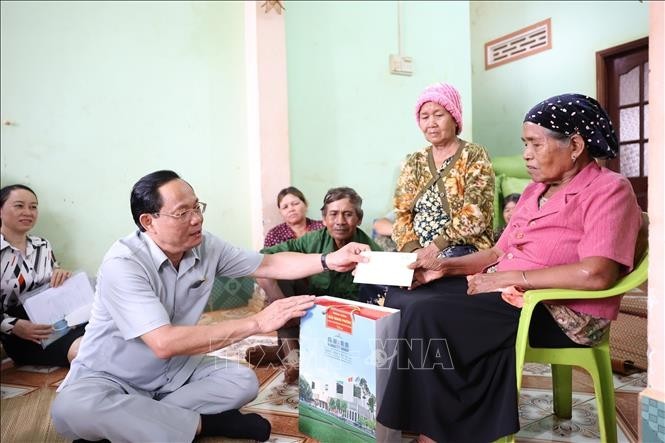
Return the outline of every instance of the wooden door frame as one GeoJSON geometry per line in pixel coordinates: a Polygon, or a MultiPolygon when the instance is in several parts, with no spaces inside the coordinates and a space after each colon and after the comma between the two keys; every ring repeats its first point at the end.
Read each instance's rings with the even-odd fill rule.
{"type": "Polygon", "coordinates": [[[596,52],[596,96],[599,103],[605,108],[608,106],[607,84],[607,65],[606,60],[624,53],[627,53],[640,48],[644,46],[648,46],[649,39],[648,36],[643,38],[607,49],[605,50],[596,52]]]}
{"type": "MultiPolygon", "coordinates": [[[[620,85],[610,85],[614,80],[608,76],[608,70],[613,75],[618,73],[614,71],[617,66],[615,62],[621,59],[627,59],[639,54],[646,50],[646,61],[648,61],[649,36],[596,52],[596,75],[597,99],[601,106],[607,110],[613,122],[618,138],[620,130],[619,120],[621,107],[619,102],[614,103],[614,96],[610,94],[609,86],[618,87],[620,85]]],[[[640,176],[628,178],[638,199],[640,205],[645,211],[648,205],[648,177],[647,172],[643,170],[643,163],[646,152],[641,150],[646,147],[644,140],[648,140],[648,135],[643,133],[644,120],[640,118],[640,176]]],[[[601,165],[615,171],[620,171],[620,159],[618,157],[613,159],[604,159],[597,161],[601,165]]],[[[645,100],[648,104],[648,97],[643,97],[642,87],[640,86],[640,96],[638,98],[641,110],[645,100]]],[[[643,80],[640,78],[641,85],[643,80]]]]}

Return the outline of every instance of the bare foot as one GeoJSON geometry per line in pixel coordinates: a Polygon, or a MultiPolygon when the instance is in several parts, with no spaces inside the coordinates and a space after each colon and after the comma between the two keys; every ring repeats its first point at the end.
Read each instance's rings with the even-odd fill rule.
{"type": "Polygon", "coordinates": [[[82,337],[78,337],[77,339],[73,341],[68,351],[67,356],[69,362],[71,363],[76,356],[77,356],[80,345],[80,343],[82,339],[82,337]]]}

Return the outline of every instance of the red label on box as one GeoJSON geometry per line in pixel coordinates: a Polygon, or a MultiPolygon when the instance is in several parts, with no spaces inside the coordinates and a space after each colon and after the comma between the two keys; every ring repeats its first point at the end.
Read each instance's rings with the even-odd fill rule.
{"type": "Polygon", "coordinates": [[[339,307],[330,307],[326,312],[326,327],[330,329],[335,329],[349,334],[353,334],[353,310],[339,309],[342,308],[351,308],[348,306],[341,306],[339,307]]]}
{"type": "Polygon", "coordinates": [[[376,320],[390,315],[394,312],[388,312],[377,309],[372,309],[371,307],[359,306],[348,304],[341,304],[337,301],[316,299],[315,304],[322,306],[329,307],[329,308],[333,307],[338,310],[344,309],[350,313],[353,309],[353,313],[369,319],[376,320]]]}

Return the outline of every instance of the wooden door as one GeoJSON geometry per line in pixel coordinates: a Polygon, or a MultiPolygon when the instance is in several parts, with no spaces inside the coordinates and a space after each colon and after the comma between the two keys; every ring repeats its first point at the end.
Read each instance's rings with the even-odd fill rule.
{"type": "Polygon", "coordinates": [[[606,161],[606,166],[624,175],[630,180],[642,210],[646,212],[648,208],[648,176],[647,172],[648,152],[648,114],[649,110],[648,93],[648,37],[603,51],[597,52],[598,99],[608,112],[613,123],[620,143],[620,152],[616,159],[606,161]]]}

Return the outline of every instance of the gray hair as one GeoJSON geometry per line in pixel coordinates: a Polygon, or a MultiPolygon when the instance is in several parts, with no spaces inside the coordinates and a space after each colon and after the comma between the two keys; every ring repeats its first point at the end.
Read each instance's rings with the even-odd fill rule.
{"type": "Polygon", "coordinates": [[[553,139],[558,143],[560,147],[567,147],[570,143],[572,137],[575,133],[568,135],[541,126],[543,129],[547,138],[553,139]]]}
{"type": "Polygon", "coordinates": [[[349,187],[338,187],[329,189],[323,200],[323,206],[321,207],[322,215],[325,216],[326,214],[328,204],[340,200],[347,198],[354,207],[357,217],[362,220],[363,216],[362,203],[362,199],[355,190],[349,187]]]}

